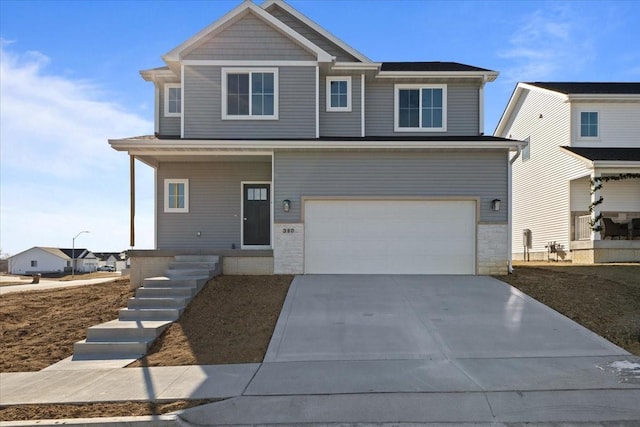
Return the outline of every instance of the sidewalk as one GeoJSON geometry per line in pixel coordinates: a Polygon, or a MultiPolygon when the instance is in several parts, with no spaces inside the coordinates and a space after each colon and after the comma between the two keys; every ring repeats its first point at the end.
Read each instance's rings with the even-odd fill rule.
{"type": "MultiPolygon", "coordinates": [[[[116,280],[120,277],[117,276],[110,276],[110,277],[64,281],[41,279],[38,284],[32,284],[26,280],[24,285],[20,285],[0,286],[0,295],[11,293],[38,290],[46,290],[62,288],[97,284],[104,283],[116,280]]],[[[0,281],[15,281],[15,277],[0,276],[0,281]]]]}

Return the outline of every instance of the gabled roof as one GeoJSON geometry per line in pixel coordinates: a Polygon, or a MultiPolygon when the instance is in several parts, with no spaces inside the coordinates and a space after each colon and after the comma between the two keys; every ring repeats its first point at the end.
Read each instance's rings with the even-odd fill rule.
{"type": "Polygon", "coordinates": [[[70,258],[73,256],[78,259],[84,258],[86,256],[92,252],[89,251],[85,248],[60,248],[59,251],[60,251],[70,258]]]}
{"type": "Polygon", "coordinates": [[[528,85],[550,90],[568,95],[571,94],[640,94],[640,82],[529,82],[528,85]]]}
{"type": "Polygon", "coordinates": [[[210,34],[239,19],[249,13],[254,15],[298,44],[307,50],[315,54],[319,62],[331,62],[334,58],[328,53],[302,36],[260,7],[256,6],[252,1],[243,1],[242,3],[222,17],[187,40],[163,56],[163,59],[169,64],[180,61],[182,53],[196,44],[210,34]]]}
{"type": "Polygon", "coordinates": [[[640,148],[626,148],[604,147],[574,147],[562,146],[563,149],[591,161],[633,161],[637,162],[640,161],[640,148]]]}
{"type": "Polygon", "coordinates": [[[273,6],[276,6],[282,9],[333,43],[357,59],[363,62],[371,62],[371,60],[357,50],[350,46],[334,35],[292,7],[282,0],[268,0],[260,6],[266,10],[273,6]]]}

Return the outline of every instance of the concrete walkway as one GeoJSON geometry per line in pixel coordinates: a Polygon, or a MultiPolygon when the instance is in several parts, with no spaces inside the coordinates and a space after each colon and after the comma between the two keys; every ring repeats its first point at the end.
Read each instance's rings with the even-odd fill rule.
{"type": "MultiPolygon", "coordinates": [[[[104,283],[116,280],[120,277],[117,276],[109,276],[109,277],[89,279],[83,279],[64,281],[41,279],[38,284],[31,284],[30,281],[25,281],[25,285],[18,285],[0,286],[0,295],[11,293],[38,290],[49,290],[53,289],[71,287],[104,283]]],[[[12,282],[16,281],[15,277],[4,276],[0,276],[0,281],[7,282],[12,282]]]]}
{"type": "Polygon", "coordinates": [[[222,398],[226,400],[190,409],[175,415],[176,425],[280,424],[295,425],[302,423],[326,425],[345,423],[380,425],[387,423],[449,423],[500,426],[509,423],[537,422],[541,424],[589,422],[593,425],[631,426],[640,424],[640,360],[502,282],[486,277],[456,276],[298,276],[292,284],[263,364],[110,369],[88,366],[70,373],[73,363],[38,372],[0,374],[0,404],[151,400],[222,398]]]}

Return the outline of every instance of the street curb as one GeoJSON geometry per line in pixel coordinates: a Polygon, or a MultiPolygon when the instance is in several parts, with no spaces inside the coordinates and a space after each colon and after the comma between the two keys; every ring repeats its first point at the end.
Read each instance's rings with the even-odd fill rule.
{"type": "Polygon", "coordinates": [[[27,427],[31,426],[44,427],[58,427],[61,425],[79,427],[87,426],[88,427],[129,427],[133,426],[138,427],[175,427],[179,425],[177,414],[171,415],[147,416],[111,417],[85,418],[74,418],[66,419],[44,420],[18,421],[0,421],[0,426],[5,427],[27,427]]]}

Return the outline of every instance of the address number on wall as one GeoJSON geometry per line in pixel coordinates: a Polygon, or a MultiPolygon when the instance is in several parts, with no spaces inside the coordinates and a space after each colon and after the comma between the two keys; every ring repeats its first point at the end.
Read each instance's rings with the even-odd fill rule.
{"type": "Polygon", "coordinates": [[[288,234],[296,232],[294,228],[283,228],[282,231],[284,234],[288,234]]]}

